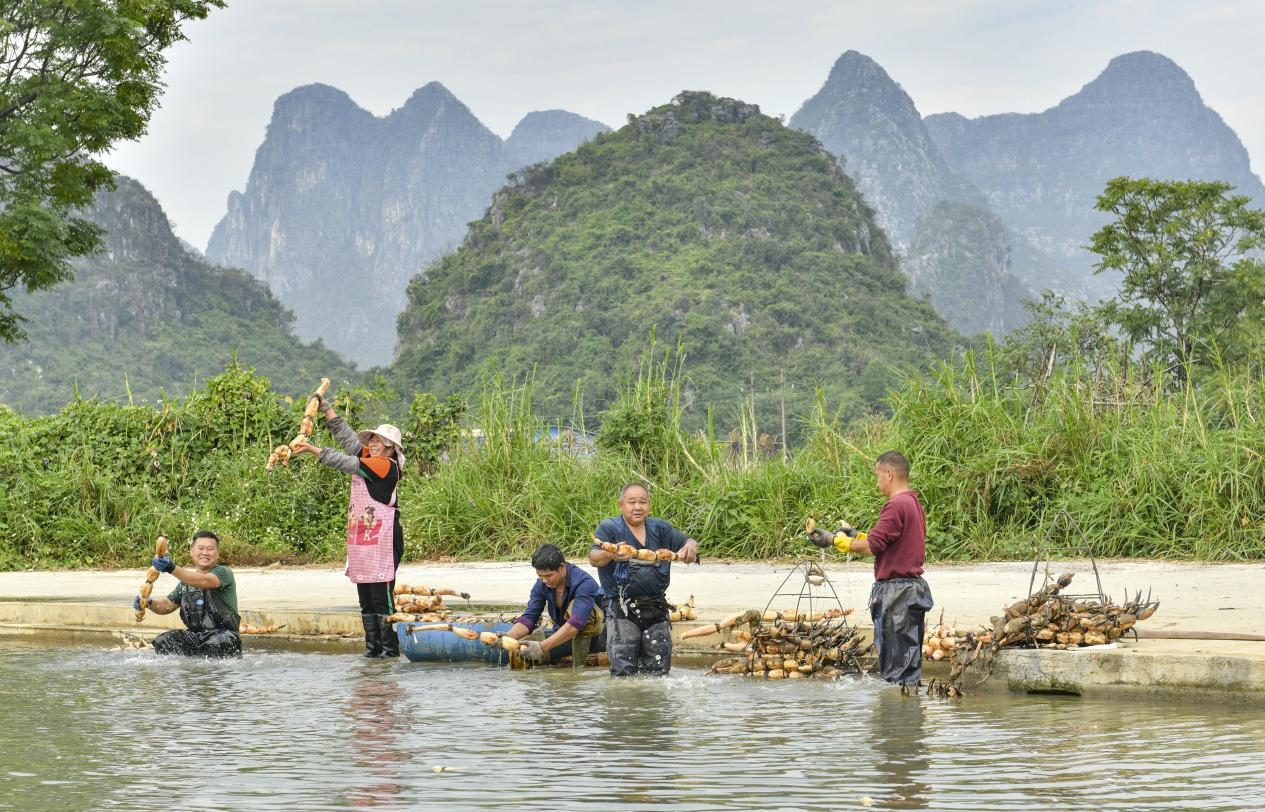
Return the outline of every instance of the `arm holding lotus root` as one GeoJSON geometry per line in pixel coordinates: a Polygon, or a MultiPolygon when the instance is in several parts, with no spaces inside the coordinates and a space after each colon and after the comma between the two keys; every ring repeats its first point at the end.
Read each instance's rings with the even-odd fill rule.
{"type": "Polygon", "coordinates": [[[858,531],[845,521],[840,520],[838,531],[828,531],[816,526],[815,520],[810,517],[806,523],[806,533],[809,541],[819,548],[825,550],[833,548],[844,554],[853,553],[868,555],[873,554],[868,542],[867,533],[858,531]]]}
{"type": "Polygon", "coordinates": [[[306,405],[299,432],[289,444],[278,446],[271,454],[265,466],[265,471],[272,471],[278,462],[287,466],[292,452],[297,452],[306,447],[310,447],[309,443],[316,415],[330,386],[330,379],[322,378],[316,391],[309,399],[306,405]]]}
{"type": "MultiPolygon", "coordinates": [[[[161,572],[152,564],[148,569],[145,580],[133,602],[136,623],[142,622],[147,609],[159,614],[167,614],[174,610],[175,606],[172,602],[162,598],[151,599],[153,587],[161,572]]],[[[169,540],[161,534],[155,543],[155,558],[165,558],[169,550],[169,540]]]]}
{"type": "Polygon", "coordinates": [[[604,541],[593,535],[593,541],[601,550],[594,549],[590,555],[590,562],[600,567],[612,560],[619,561],[639,560],[644,562],[667,561],[679,561],[685,563],[694,563],[698,561],[696,540],[689,539],[679,552],[666,548],[651,550],[624,543],[617,544],[604,541]],[[601,556],[602,552],[606,554],[601,563],[597,563],[594,556],[601,556]]]}

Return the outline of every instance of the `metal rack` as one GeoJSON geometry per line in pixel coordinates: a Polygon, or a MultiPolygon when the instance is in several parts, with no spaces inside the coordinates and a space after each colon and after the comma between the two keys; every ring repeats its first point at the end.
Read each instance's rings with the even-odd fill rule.
{"type": "Polygon", "coordinates": [[[797,562],[777,589],[770,597],[764,608],[767,613],[779,597],[795,599],[795,611],[810,614],[836,607],[841,611],[845,609],[829,576],[825,572],[819,560],[804,559],[797,562]],[[787,585],[797,573],[801,576],[797,590],[788,589],[787,585]],[[806,601],[807,609],[803,608],[806,601]]]}
{"type": "Polygon", "coordinates": [[[1087,558],[1090,562],[1095,580],[1097,593],[1060,593],[1071,599],[1095,599],[1105,604],[1108,600],[1102,586],[1100,575],[1090,541],[1080,526],[1066,509],[1059,509],[1050,525],[1042,542],[1036,549],[1028,592],[1029,596],[1033,595],[1038,586],[1036,582],[1038,570],[1043,560],[1045,565],[1044,570],[1045,579],[1041,586],[1052,580],[1050,566],[1052,554],[1062,554],[1087,558]],[[1080,539],[1080,543],[1056,543],[1053,538],[1055,530],[1059,528],[1061,522],[1067,525],[1067,531],[1074,530],[1080,539]]]}

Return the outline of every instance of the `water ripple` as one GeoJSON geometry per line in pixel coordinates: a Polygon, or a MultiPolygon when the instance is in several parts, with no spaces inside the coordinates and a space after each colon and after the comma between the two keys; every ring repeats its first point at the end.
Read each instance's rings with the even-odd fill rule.
{"type": "Polygon", "coordinates": [[[857,809],[865,796],[879,809],[996,810],[1248,809],[1261,807],[1265,709],[985,694],[954,702],[907,698],[873,680],[789,684],[713,678],[680,667],[665,679],[614,680],[595,670],[510,672],[480,665],[379,664],[348,655],[249,652],[240,662],[159,659],[149,652],[54,648],[0,642],[0,676],[6,688],[0,703],[0,809],[131,809],[155,805],[252,809],[490,808],[555,809],[857,809]]]}

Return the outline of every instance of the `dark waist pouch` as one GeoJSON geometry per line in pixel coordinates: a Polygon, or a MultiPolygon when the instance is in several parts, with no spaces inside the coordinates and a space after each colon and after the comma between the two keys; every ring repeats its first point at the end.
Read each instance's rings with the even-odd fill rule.
{"type": "Polygon", "coordinates": [[[636,597],[621,599],[617,597],[611,601],[611,614],[615,617],[629,620],[637,624],[640,629],[645,630],[660,623],[667,622],[669,618],[670,606],[663,596],[652,596],[650,597],[636,597]]]}

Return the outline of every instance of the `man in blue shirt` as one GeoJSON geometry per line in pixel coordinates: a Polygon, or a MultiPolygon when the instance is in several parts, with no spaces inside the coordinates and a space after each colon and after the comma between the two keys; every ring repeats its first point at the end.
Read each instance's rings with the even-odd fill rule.
{"type": "Polygon", "coordinates": [[[592,577],[578,567],[566,563],[562,551],[554,544],[542,544],[533,554],[531,561],[538,578],[531,591],[526,610],[514,623],[507,635],[518,640],[534,631],[546,608],[555,627],[543,642],[530,641],[522,651],[524,658],[534,662],[557,662],[570,653],[574,668],[583,667],[589,652],[602,652],[606,650],[604,614],[600,606],[598,586],[592,577]]]}
{"type": "Polygon", "coordinates": [[[698,543],[667,522],[650,516],[650,503],[647,489],[639,483],[630,483],[622,487],[619,502],[620,516],[606,519],[597,528],[589,557],[590,563],[597,568],[603,593],[610,597],[610,630],[607,648],[611,675],[668,674],[671,664],[670,606],[665,598],[670,581],[671,560],[641,561],[626,552],[609,552],[601,546],[601,542],[654,551],[666,549],[676,553],[676,558],[686,563],[698,562],[698,543]]]}

